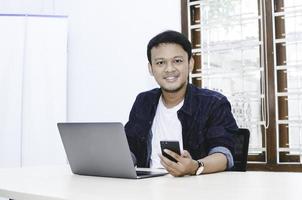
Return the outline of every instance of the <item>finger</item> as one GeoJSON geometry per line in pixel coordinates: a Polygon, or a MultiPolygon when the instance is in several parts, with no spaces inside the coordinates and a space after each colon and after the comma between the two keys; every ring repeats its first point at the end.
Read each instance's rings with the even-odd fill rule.
{"type": "Polygon", "coordinates": [[[175,171],[175,169],[168,164],[163,161],[162,159],[160,162],[165,169],[170,172],[173,171],[175,171]]]}
{"type": "Polygon", "coordinates": [[[190,153],[186,150],[185,150],[182,152],[182,156],[186,158],[191,158],[191,157],[190,153]]]}
{"type": "Polygon", "coordinates": [[[160,160],[164,162],[167,166],[174,167],[175,169],[175,165],[177,165],[177,163],[176,163],[173,161],[172,161],[166,157],[160,154],[159,153],[160,160]]]}
{"type": "Polygon", "coordinates": [[[160,161],[163,167],[172,175],[176,177],[180,176],[182,175],[182,171],[181,168],[182,168],[180,162],[176,163],[161,155],[159,155],[161,159],[161,161],[160,161]]]}
{"type": "Polygon", "coordinates": [[[180,163],[175,163],[177,162],[172,161],[169,159],[161,155],[158,156],[160,156],[160,160],[162,164],[167,170],[174,171],[180,171],[178,170],[179,166],[177,165],[180,163]]]}
{"type": "Polygon", "coordinates": [[[178,176],[179,173],[178,172],[176,169],[168,165],[162,160],[160,162],[162,165],[168,172],[170,174],[173,176],[178,176]]]}
{"type": "Polygon", "coordinates": [[[165,154],[166,153],[178,161],[180,160],[181,156],[178,154],[168,149],[164,149],[165,154]]]}

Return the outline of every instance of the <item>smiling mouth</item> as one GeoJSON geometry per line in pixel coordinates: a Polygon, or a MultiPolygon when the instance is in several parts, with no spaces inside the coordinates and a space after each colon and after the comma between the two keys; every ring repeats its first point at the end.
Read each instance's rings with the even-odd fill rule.
{"type": "Polygon", "coordinates": [[[169,77],[165,77],[164,79],[169,82],[175,82],[173,81],[177,80],[178,76],[167,76],[169,77]]]}

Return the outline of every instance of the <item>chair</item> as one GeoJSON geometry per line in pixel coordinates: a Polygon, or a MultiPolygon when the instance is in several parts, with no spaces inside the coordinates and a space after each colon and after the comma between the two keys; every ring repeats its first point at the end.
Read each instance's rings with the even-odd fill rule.
{"type": "Polygon", "coordinates": [[[235,144],[234,153],[234,166],[232,169],[232,171],[246,171],[247,159],[248,153],[249,141],[250,133],[248,129],[239,128],[239,129],[232,133],[235,144]]]}

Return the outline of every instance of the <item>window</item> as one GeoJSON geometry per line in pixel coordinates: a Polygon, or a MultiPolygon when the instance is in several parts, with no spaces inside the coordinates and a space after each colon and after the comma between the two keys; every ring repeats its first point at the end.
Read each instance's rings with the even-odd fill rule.
{"type": "Polygon", "coordinates": [[[231,103],[234,116],[239,126],[250,130],[251,134],[249,150],[249,169],[302,171],[301,159],[302,147],[302,57],[300,53],[302,49],[302,3],[297,0],[253,0],[204,0],[194,1],[182,0],[182,30],[192,42],[195,65],[190,80],[194,85],[218,91],[227,96],[231,103]]]}

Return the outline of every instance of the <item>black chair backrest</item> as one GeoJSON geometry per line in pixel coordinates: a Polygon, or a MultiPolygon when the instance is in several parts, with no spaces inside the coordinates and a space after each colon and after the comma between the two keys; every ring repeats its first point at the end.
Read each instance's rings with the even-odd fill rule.
{"type": "Polygon", "coordinates": [[[248,151],[249,143],[250,133],[248,129],[239,128],[238,130],[232,133],[235,144],[234,155],[234,166],[232,169],[232,171],[246,171],[247,159],[248,155],[248,151]]]}

